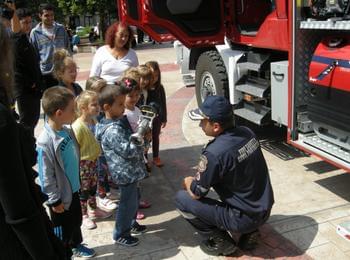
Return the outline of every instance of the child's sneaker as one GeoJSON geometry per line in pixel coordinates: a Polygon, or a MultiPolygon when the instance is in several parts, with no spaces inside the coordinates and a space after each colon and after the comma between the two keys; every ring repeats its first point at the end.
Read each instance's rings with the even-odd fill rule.
{"type": "Polygon", "coordinates": [[[151,206],[151,205],[148,201],[144,200],[140,200],[139,204],[139,208],[142,209],[150,208],[151,206]]]}
{"type": "Polygon", "coordinates": [[[84,228],[91,230],[91,229],[95,229],[97,226],[95,222],[94,221],[90,219],[88,215],[83,215],[83,219],[82,224],[84,228]]]}
{"type": "Polygon", "coordinates": [[[115,243],[120,245],[130,247],[135,246],[139,244],[139,239],[135,237],[131,236],[126,236],[128,237],[121,237],[116,240],[115,239],[115,243]]]}
{"type": "Polygon", "coordinates": [[[153,157],[153,164],[157,166],[158,167],[162,167],[164,165],[161,161],[159,157],[155,157],[154,159],[153,157]]]}
{"type": "Polygon", "coordinates": [[[105,219],[110,217],[113,213],[114,212],[108,212],[98,208],[94,209],[96,210],[90,210],[88,213],[90,218],[93,219],[105,219]]]}
{"type": "Polygon", "coordinates": [[[100,207],[108,211],[111,211],[116,209],[118,205],[114,202],[111,200],[106,196],[105,198],[98,198],[98,203],[99,207],[100,207]]]}
{"type": "Polygon", "coordinates": [[[133,225],[133,227],[132,227],[130,232],[133,234],[137,235],[147,232],[147,226],[138,224],[136,221],[133,225]]]}
{"type": "Polygon", "coordinates": [[[145,217],[144,213],[143,213],[139,211],[138,210],[136,218],[137,220],[141,220],[145,218],[145,217]]]}
{"type": "Polygon", "coordinates": [[[74,257],[89,258],[93,257],[96,254],[94,250],[84,246],[84,245],[81,244],[76,247],[77,248],[72,248],[73,255],[74,257]]]}

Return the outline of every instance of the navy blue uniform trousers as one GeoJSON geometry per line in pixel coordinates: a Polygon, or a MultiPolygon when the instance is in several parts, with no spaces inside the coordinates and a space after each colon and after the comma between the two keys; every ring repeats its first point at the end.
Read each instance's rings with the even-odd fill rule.
{"type": "Polygon", "coordinates": [[[183,190],[177,192],[175,199],[176,207],[182,212],[189,213],[200,220],[200,225],[194,223],[191,219],[187,218],[188,221],[200,231],[207,232],[211,230],[217,229],[235,232],[243,234],[253,232],[260,226],[265,223],[271,212],[264,212],[250,216],[241,211],[230,206],[220,201],[205,197],[198,200],[192,198],[187,191],[183,190]]]}

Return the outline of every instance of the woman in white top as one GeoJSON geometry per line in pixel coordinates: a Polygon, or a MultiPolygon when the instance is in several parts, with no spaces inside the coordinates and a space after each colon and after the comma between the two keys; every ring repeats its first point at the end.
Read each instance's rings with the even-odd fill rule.
{"type": "Polygon", "coordinates": [[[131,67],[135,67],[139,64],[137,56],[135,51],[130,48],[133,38],[133,34],[131,28],[127,24],[120,22],[116,22],[111,25],[107,30],[105,37],[106,44],[98,49],[94,57],[90,73],[90,77],[94,76],[98,76],[104,79],[109,83],[113,84],[115,82],[120,79],[123,72],[131,67]]]}

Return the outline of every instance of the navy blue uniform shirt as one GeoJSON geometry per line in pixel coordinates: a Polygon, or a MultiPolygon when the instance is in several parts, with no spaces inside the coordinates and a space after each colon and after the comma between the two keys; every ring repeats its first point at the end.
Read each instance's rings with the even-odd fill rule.
{"type": "Polygon", "coordinates": [[[274,199],[267,166],[261,150],[260,145],[254,134],[249,128],[243,127],[236,127],[225,131],[210,142],[209,142],[202,153],[198,167],[198,171],[196,177],[191,186],[191,191],[196,195],[202,197],[206,195],[212,186],[219,196],[221,201],[243,212],[248,215],[254,216],[255,214],[271,210],[274,199]]]}

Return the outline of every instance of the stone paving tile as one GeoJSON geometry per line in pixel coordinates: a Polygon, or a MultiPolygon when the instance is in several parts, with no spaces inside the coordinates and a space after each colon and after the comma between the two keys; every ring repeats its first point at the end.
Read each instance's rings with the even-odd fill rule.
{"type": "Polygon", "coordinates": [[[347,255],[349,260],[350,258],[350,251],[345,252],[345,255],[347,255]]]}
{"type": "Polygon", "coordinates": [[[215,257],[209,256],[202,252],[200,248],[199,247],[199,243],[197,246],[193,247],[189,247],[181,246],[180,248],[182,252],[186,259],[201,259],[205,260],[218,259],[226,259],[223,257],[215,257]]]}
{"type": "Polygon", "coordinates": [[[168,249],[178,248],[178,244],[174,240],[170,239],[166,240],[155,235],[146,233],[137,237],[140,239],[140,244],[135,247],[126,247],[115,244],[109,232],[108,234],[104,233],[100,234],[95,234],[92,236],[87,236],[83,241],[89,245],[92,245],[96,252],[100,257],[107,255],[108,256],[114,256],[114,259],[124,259],[128,258],[141,257],[149,255],[158,252],[162,251],[170,257],[178,253],[180,249],[174,250],[170,250],[168,249]]]}
{"type": "Polygon", "coordinates": [[[309,248],[316,247],[330,242],[329,241],[318,229],[318,227],[316,224],[315,226],[311,226],[306,228],[299,229],[294,231],[287,232],[282,234],[284,237],[293,243],[301,250],[306,250],[309,248]]]}
{"type": "MultiPolygon", "coordinates": [[[[189,259],[191,258],[187,258],[182,251],[182,250],[181,246],[178,250],[178,248],[171,248],[165,251],[164,250],[156,252],[149,254],[150,259],[154,260],[161,259],[167,259],[180,260],[189,259]]],[[[143,258],[140,258],[140,260],[143,260],[143,258]]]]}
{"type": "MultiPolygon", "coordinates": [[[[334,225],[330,223],[327,222],[319,225],[319,229],[322,234],[329,239],[332,244],[333,244],[339,249],[344,252],[350,251],[350,242],[346,240],[342,237],[336,233],[336,225],[334,225]]],[[[338,224],[344,221],[345,220],[340,220],[335,223],[338,224]]]]}
{"type": "Polygon", "coordinates": [[[344,260],[349,260],[349,256],[345,254],[341,251],[334,245],[331,243],[326,243],[326,244],[308,249],[306,252],[309,256],[315,259],[344,260]]]}
{"type": "Polygon", "coordinates": [[[324,223],[324,222],[336,220],[340,218],[347,217],[350,219],[350,205],[349,203],[345,203],[347,204],[343,205],[329,209],[313,213],[307,215],[312,218],[318,223],[324,223]]]}

